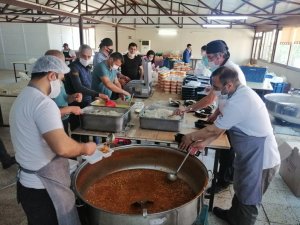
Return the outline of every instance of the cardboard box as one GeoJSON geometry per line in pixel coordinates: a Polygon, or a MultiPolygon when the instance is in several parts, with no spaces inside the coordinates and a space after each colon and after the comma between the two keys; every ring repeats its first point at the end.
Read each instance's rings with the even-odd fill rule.
{"type": "Polygon", "coordinates": [[[279,144],[278,148],[280,155],[281,161],[285,160],[292,152],[293,148],[297,146],[290,144],[292,143],[286,142],[282,142],[280,144],[277,140],[278,145],[279,144]]]}
{"type": "Polygon", "coordinates": [[[300,152],[298,148],[296,147],[292,148],[288,143],[283,143],[283,144],[279,146],[280,155],[282,156],[282,160],[281,165],[279,172],[279,173],[285,182],[294,194],[295,196],[300,197],[300,178],[299,180],[300,174],[300,152]],[[291,153],[288,155],[289,151],[291,153]]]}

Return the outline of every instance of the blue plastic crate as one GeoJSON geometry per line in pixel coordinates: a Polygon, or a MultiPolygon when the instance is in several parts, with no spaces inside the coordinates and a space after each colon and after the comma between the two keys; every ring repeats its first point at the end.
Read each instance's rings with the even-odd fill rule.
{"type": "Polygon", "coordinates": [[[273,93],[284,93],[285,89],[288,84],[288,83],[283,82],[281,83],[275,83],[271,82],[271,84],[273,88],[273,93]]]}
{"type": "Polygon", "coordinates": [[[246,81],[251,82],[255,82],[260,83],[264,82],[265,76],[267,69],[268,68],[254,67],[244,66],[240,66],[240,67],[244,74],[246,79],[246,81]]]}

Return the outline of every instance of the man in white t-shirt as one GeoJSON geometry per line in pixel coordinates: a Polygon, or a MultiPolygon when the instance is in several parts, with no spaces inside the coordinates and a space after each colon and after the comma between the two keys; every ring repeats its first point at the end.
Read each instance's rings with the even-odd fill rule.
{"type": "Polygon", "coordinates": [[[33,225],[54,225],[58,224],[75,225],[80,224],[75,206],[75,199],[74,195],[70,189],[70,182],[69,169],[67,157],[75,157],[83,154],[90,155],[95,151],[96,145],[92,142],[81,144],[68,137],[63,128],[59,109],[55,103],[49,96],[56,97],[60,91],[60,82],[64,75],[70,70],[63,61],[54,56],[43,56],[37,60],[32,69],[31,79],[28,85],[20,94],[15,101],[11,109],[10,116],[10,130],[12,142],[16,153],[16,159],[20,167],[19,176],[19,180],[17,184],[17,197],[23,208],[27,216],[28,224],[33,225]]]}
{"type": "Polygon", "coordinates": [[[280,157],[267,110],[264,103],[254,91],[240,82],[236,71],[226,67],[220,67],[212,73],[212,85],[214,90],[220,95],[227,98],[226,104],[214,124],[195,132],[188,134],[184,136],[180,145],[181,150],[189,148],[192,154],[199,150],[201,150],[227,130],[230,137],[231,146],[236,156],[233,165],[235,170],[233,183],[235,194],[232,201],[232,205],[229,210],[225,210],[215,207],[213,211],[215,215],[232,225],[254,225],[258,214],[258,207],[261,202],[262,196],[272,179],[280,164],[280,157]]]}
{"type": "MultiPolygon", "coordinates": [[[[229,49],[225,41],[221,40],[216,40],[209,42],[206,46],[206,56],[208,60],[208,67],[212,72],[221,66],[225,66],[233,69],[237,71],[239,80],[242,85],[246,85],[246,80],[244,74],[238,65],[231,61],[229,49]]],[[[230,185],[233,175],[233,169],[232,164],[234,157],[234,153],[231,149],[225,152],[223,150],[220,154],[219,169],[215,190],[215,194],[225,189],[230,185]]],[[[218,107],[215,111],[206,121],[212,122],[216,119],[223,107],[225,100],[221,98],[217,98],[217,96],[214,90],[210,88],[208,95],[206,96],[196,103],[192,105],[185,108],[180,108],[174,112],[177,114],[181,114],[185,112],[197,111],[198,110],[213,104],[216,99],[218,102],[218,107]]],[[[207,191],[208,194],[211,194],[211,187],[207,191]]]]}

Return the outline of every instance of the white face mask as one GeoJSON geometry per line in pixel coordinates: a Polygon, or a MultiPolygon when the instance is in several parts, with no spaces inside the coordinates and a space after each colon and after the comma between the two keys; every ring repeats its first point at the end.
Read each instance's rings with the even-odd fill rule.
{"type": "Polygon", "coordinates": [[[86,60],[82,58],[79,59],[79,60],[81,64],[85,67],[86,67],[91,64],[91,60],[86,60]]]}
{"type": "Polygon", "coordinates": [[[209,61],[208,64],[209,69],[213,72],[214,71],[218,68],[219,68],[219,65],[216,65],[213,61],[209,61]]]}
{"type": "Polygon", "coordinates": [[[114,70],[118,70],[119,66],[118,66],[114,64],[113,63],[112,69],[114,70]]]}
{"type": "Polygon", "coordinates": [[[129,58],[133,59],[134,58],[136,54],[131,54],[129,51],[128,54],[129,58]]]}
{"type": "Polygon", "coordinates": [[[215,91],[214,89],[214,94],[218,97],[222,96],[221,95],[221,91],[215,91]]]}
{"type": "Polygon", "coordinates": [[[223,89],[219,91],[214,90],[214,94],[220,99],[224,99],[222,100],[227,99],[228,99],[228,93],[222,93],[223,89]]]}
{"type": "Polygon", "coordinates": [[[58,79],[57,79],[53,81],[50,81],[50,90],[51,88],[49,96],[51,98],[55,98],[60,94],[61,88],[61,81],[58,79]]]}

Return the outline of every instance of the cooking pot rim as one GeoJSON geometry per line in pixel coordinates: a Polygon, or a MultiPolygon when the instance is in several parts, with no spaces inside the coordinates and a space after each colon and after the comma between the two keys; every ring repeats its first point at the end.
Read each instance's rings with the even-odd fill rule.
{"type": "MultiPolygon", "coordinates": [[[[80,193],[77,189],[76,183],[77,177],[82,169],[88,164],[87,160],[78,166],[73,175],[71,181],[71,186],[73,189],[75,196],[85,203],[86,204],[95,209],[100,210],[106,213],[115,215],[124,216],[134,216],[138,217],[142,216],[142,212],[141,214],[129,214],[113,212],[105,210],[101,208],[96,207],[86,201],[86,200],[80,193]]],[[[187,202],[175,208],[172,208],[165,211],[155,213],[147,214],[155,216],[156,215],[165,214],[175,210],[179,210],[179,209],[184,207],[189,204],[193,201],[201,197],[208,183],[209,174],[204,164],[201,162],[203,165],[205,170],[204,171],[207,178],[203,187],[195,196],[194,198],[187,202]]],[[[129,145],[121,146],[114,148],[114,151],[116,151],[129,148],[130,147],[150,147],[165,148],[177,151],[178,152],[184,154],[184,152],[176,148],[168,146],[158,146],[154,144],[148,144],[144,145],[136,144],[133,144],[129,145]]],[[[193,157],[198,158],[195,156],[191,155],[189,156],[193,157]]],[[[123,171],[125,170],[121,170],[119,171],[123,171]]]]}

